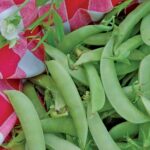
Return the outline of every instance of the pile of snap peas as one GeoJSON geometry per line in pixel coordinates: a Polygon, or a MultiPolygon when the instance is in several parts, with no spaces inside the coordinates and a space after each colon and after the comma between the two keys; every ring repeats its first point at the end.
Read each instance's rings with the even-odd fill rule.
{"type": "Polygon", "coordinates": [[[150,0],[146,0],[142,3],[126,16],[120,19],[117,12],[125,8],[133,0],[127,0],[104,17],[100,24],[86,26],[65,35],[63,39],[57,43],[57,46],[52,46],[45,40],[43,43],[46,54],[46,59],[45,64],[47,68],[45,73],[27,80],[24,84],[22,92],[14,90],[5,91],[17,115],[21,125],[14,128],[14,135],[12,139],[9,143],[4,143],[3,147],[13,150],[150,150],[150,0]]]}

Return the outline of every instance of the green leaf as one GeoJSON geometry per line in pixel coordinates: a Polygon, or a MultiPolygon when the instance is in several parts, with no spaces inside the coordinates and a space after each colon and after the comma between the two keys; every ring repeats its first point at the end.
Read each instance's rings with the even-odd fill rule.
{"type": "Polygon", "coordinates": [[[1,35],[0,36],[0,48],[4,47],[4,45],[5,45],[9,42],[1,35]]]}
{"type": "Polygon", "coordinates": [[[64,27],[63,22],[61,18],[58,13],[54,10],[53,11],[53,20],[55,27],[56,33],[58,40],[58,42],[62,41],[62,40],[64,37],[64,27]]]}
{"type": "Polygon", "coordinates": [[[51,27],[49,27],[49,30],[48,35],[46,41],[48,44],[55,47],[56,45],[56,39],[55,41],[56,35],[54,29],[51,27]]]}
{"type": "Polygon", "coordinates": [[[47,3],[49,0],[36,0],[36,6],[38,7],[43,5],[47,3]]]}
{"type": "Polygon", "coordinates": [[[35,28],[42,23],[43,20],[50,15],[51,11],[49,9],[49,11],[45,13],[45,14],[41,16],[32,24],[27,28],[30,30],[31,30],[35,28]]]}
{"type": "Polygon", "coordinates": [[[49,33],[49,31],[47,31],[42,38],[38,43],[32,50],[33,51],[35,51],[46,39],[49,33]]]}
{"type": "Polygon", "coordinates": [[[53,1],[56,6],[56,8],[59,8],[61,4],[63,1],[64,0],[55,0],[53,1]]]}

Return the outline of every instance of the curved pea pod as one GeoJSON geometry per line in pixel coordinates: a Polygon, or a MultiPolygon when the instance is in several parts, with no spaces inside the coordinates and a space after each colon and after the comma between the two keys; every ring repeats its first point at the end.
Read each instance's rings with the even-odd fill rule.
{"type": "Polygon", "coordinates": [[[131,33],[131,32],[137,23],[141,21],[140,20],[148,14],[150,13],[150,1],[148,0],[146,0],[137,7],[128,15],[127,16],[121,23],[119,26],[118,31],[118,33],[115,46],[116,48],[127,38],[129,33],[131,33]]]}
{"type": "Polygon", "coordinates": [[[145,53],[140,50],[136,49],[137,50],[132,51],[128,58],[130,59],[128,60],[136,61],[140,61],[147,55],[145,53]]]}
{"type": "Polygon", "coordinates": [[[149,110],[150,106],[150,100],[147,98],[143,96],[141,96],[141,100],[144,105],[145,108],[148,114],[150,115],[150,108],[149,110]]]}
{"type": "Polygon", "coordinates": [[[78,60],[74,63],[74,66],[76,66],[91,62],[98,61],[100,60],[103,49],[104,48],[99,48],[95,50],[91,50],[86,52],[82,54],[81,55],[78,60]]]}
{"type": "Polygon", "coordinates": [[[136,139],[134,140],[133,140],[129,143],[130,142],[124,143],[126,142],[117,142],[117,144],[121,150],[143,150],[143,148],[141,146],[141,142],[136,139]]]}
{"type": "MultiPolygon", "coordinates": [[[[149,111],[150,101],[150,92],[149,94],[150,88],[150,83],[149,79],[150,75],[149,67],[150,63],[150,55],[147,55],[141,62],[139,70],[139,74],[138,75],[140,85],[141,93],[141,100],[144,105],[144,107],[148,114],[150,115],[150,109],[149,111]]],[[[140,104],[140,108],[142,109],[142,107],[140,104]]]]}
{"type": "Polygon", "coordinates": [[[98,114],[99,113],[92,113],[91,106],[92,105],[88,104],[87,114],[87,118],[89,127],[89,129],[94,140],[94,141],[96,144],[99,150],[120,150],[116,143],[113,140],[107,130],[101,119],[98,114]]]}
{"type": "Polygon", "coordinates": [[[116,16],[122,11],[126,8],[128,7],[128,5],[133,1],[131,0],[128,0],[124,1],[118,5],[116,6],[109,12],[105,15],[102,21],[103,24],[107,24],[108,23],[111,18],[112,20],[112,17],[116,16]]]}
{"type": "Polygon", "coordinates": [[[141,124],[140,127],[139,134],[138,138],[141,143],[143,147],[143,149],[147,149],[146,150],[150,148],[150,123],[143,123],[145,124],[141,124]]]}
{"type": "Polygon", "coordinates": [[[104,105],[105,101],[105,95],[104,90],[102,85],[101,80],[95,67],[94,66],[94,65],[87,63],[89,64],[85,64],[84,67],[86,71],[87,77],[89,82],[90,94],[91,103],[92,107],[92,111],[93,113],[100,110],[104,105]]]}
{"type": "Polygon", "coordinates": [[[19,144],[11,148],[11,150],[25,150],[25,145],[23,144],[19,144]]]}
{"type": "Polygon", "coordinates": [[[139,67],[140,62],[138,61],[131,61],[130,64],[120,63],[119,62],[115,64],[116,71],[117,75],[125,75],[138,69],[139,67]]]}
{"type": "Polygon", "coordinates": [[[87,25],[89,26],[85,26],[78,29],[66,35],[60,43],[59,42],[58,48],[64,52],[65,54],[66,52],[66,54],[71,52],[74,47],[82,42],[87,38],[90,36],[95,34],[98,33],[106,31],[110,31],[112,28],[113,27],[102,25],[87,25]]]}
{"type": "Polygon", "coordinates": [[[58,49],[51,46],[45,43],[44,44],[46,53],[51,57],[56,60],[60,62],[63,66],[69,73],[72,77],[81,83],[87,86],[88,86],[88,83],[84,70],[80,67],[79,66],[77,70],[73,70],[69,68],[68,64],[68,60],[66,55],[64,54],[59,50],[58,49]]]}
{"type": "Polygon", "coordinates": [[[5,91],[5,93],[8,97],[19,119],[21,123],[22,128],[25,135],[26,140],[29,150],[45,150],[45,144],[43,132],[40,120],[36,111],[32,103],[24,94],[19,91],[13,90],[8,90],[10,91],[5,91]]]}
{"type": "Polygon", "coordinates": [[[44,133],[63,133],[68,134],[74,136],[76,136],[76,131],[74,126],[73,121],[70,117],[60,117],[58,118],[49,118],[41,120],[42,128],[44,133]]]}
{"type": "MultiPolygon", "coordinates": [[[[125,93],[125,94],[129,99],[130,100],[134,100],[136,95],[136,91],[140,90],[139,89],[139,85],[136,85],[132,86],[134,85],[130,86],[132,85],[128,86],[122,88],[124,93],[125,93]]],[[[114,109],[113,108],[109,101],[108,100],[106,96],[106,100],[105,103],[103,107],[99,112],[99,113],[104,112],[110,110],[114,109]]]]}
{"type": "Polygon", "coordinates": [[[72,117],[76,130],[79,139],[79,143],[80,143],[82,147],[85,147],[86,140],[87,138],[88,128],[87,123],[86,116],[83,104],[82,103],[80,96],[76,87],[72,79],[68,73],[60,63],[54,60],[46,62],[46,64],[50,73],[61,93],[64,98],[65,102],[68,107],[70,113],[72,117]]]}
{"type": "Polygon", "coordinates": [[[141,45],[143,46],[140,46],[139,50],[145,54],[146,55],[150,54],[150,46],[149,46],[145,44],[141,45]]]}
{"type": "Polygon", "coordinates": [[[138,78],[139,76],[139,81],[141,88],[142,95],[149,99],[150,99],[150,73],[149,69],[150,65],[150,55],[147,55],[141,62],[139,70],[139,74],[138,78]]]}
{"type": "Polygon", "coordinates": [[[132,37],[123,43],[116,49],[114,50],[115,56],[119,58],[120,59],[124,59],[129,57],[130,53],[144,43],[143,42],[143,41],[140,35],[135,35],[137,36],[132,37]]]}
{"type": "Polygon", "coordinates": [[[49,148],[49,147],[53,149],[54,150],[80,150],[80,148],[66,140],[64,140],[64,139],[57,136],[53,134],[45,134],[44,137],[45,135],[45,139],[46,147],[49,148]]]}
{"type": "Polygon", "coordinates": [[[150,119],[149,117],[135,107],[127,97],[124,93],[122,88],[121,87],[117,77],[117,74],[115,68],[114,62],[112,59],[108,59],[113,56],[113,52],[114,38],[112,37],[105,47],[103,52],[100,64],[100,69],[101,77],[104,89],[109,101],[119,115],[126,119],[128,121],[134,123],[141,123],[149,121],[150,119]]]}
{"type": "Polygon", "coordinates": [[[138,134],[139,129],[139,125],[128,122],[125,122],[118,124],[112,128],[111,129],[109,132],[111,136],[114,140],[117,140],[129,137],[132,137],[138,134]]]}
{"type": "Polygon", "coordinates": [[[43,105],[42,107],[42,103],[41,103],[39,98],[36,92],[32,83],[28,82],[26,82],[23,87],[23,92],[32,102],[39,116],[39,118],[43,118],[47,116],[46,111],[44,107],[43,105]]]}
{"type": "Polygon", "coordinates": [[[141,23],[140,30],[142,38],[142,39],[144,42],[146,44],[150,46],[150,27],[149,29],[150,21],[150,14],[149,14],[143,18],[141,23]]]}
{"type": "Polygon", "coordinates": [[[101,33],[93,35],[87,38],[84,42],[85,44],[90,45],[101,46],[106,44],[111,36],[112,32],[107,32],[105,33],[101,33]]]}

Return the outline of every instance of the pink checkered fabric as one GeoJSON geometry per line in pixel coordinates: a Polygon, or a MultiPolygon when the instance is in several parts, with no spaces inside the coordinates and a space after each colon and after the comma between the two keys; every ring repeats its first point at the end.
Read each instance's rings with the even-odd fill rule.
{"type": "Polygon", "coordinates": [[[16,122],[17,118],[16,115],[13,110],[12,106],[11,106],[9,101],[5,95],[4,95],[3,91],[6,90],[10,90],[15,89],[20,90],[22,89],[22,85],[20,80],[6,80],[2,79],[4,80],[0,80],[0,109],[1,107],[0,112],[0,144],[2,143],[9,133],[14,126],[16,122]]]}
{"type": "MultiPolygon", "coordinates": [[[[20,79],[30,77],[37,75],[41,73],[45,70],[45,67],[43,62],[44,58],[44,54],[43,56],[44,51],[39,48],[34,52],[30,50],[32,44],[32,48],[36,46],[34,42],[28,42],[26,38],[23,35],[23,33],[20,33],[20,38],[17,44],[13,48],[9,48],[8,45],[7,45],[0,49],[0,57],[1,55],[0,64],[0,78],[3,79],[20,79]],[[40,56],[36,54],[41,53],[41,56],[40,56]]],[[[19,28],[24,29],[30,25],[37,17],[38,12],[38,8],[36,6],[35,0],[30,0],[30,1],[19,13],[22,19],[21,21],[22,23],[19,28]]],[[[0,20],[4,19],[17,10],[18,6],[13,0],[1,0],[0,3],[0,20]]]]}

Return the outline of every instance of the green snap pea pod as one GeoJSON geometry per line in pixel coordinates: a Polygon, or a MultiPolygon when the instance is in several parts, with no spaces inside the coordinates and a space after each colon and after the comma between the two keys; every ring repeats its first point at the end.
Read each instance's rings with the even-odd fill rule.
{"type": "MultiPolygon", "coordinates": [[[[140,90],[139,89],[139,85],[133,85],[135,86],[131,85],[129,86],[123,87],[122,89],[124,93],[128,98],[129,100],[130,98],[130,101],[134,100],[136,95],[136,91],[140,90]]],[[[108,100],[106,96],[106,100],[104,106],[99,112],[99,113],[104,112],[110,110],[114,109],[113,108],[109,101],[108,100]]]]}
{"type": "Polygon", "coordinates": [[[108,26],[102,25],[87,25],[89,26],[85,26],[78,29],[72,32],[65,36],[63,40],[59,43],[58,48],[63,51],[63,52],[67,54],[67,53],[71,53],[70,52],[74,47],[82,42],[90,36],[95,34],[98,33],[106,31],[109,31],[113,28],[108,26]]]}
{"type": "Polygon", "coordinates": [[[105,95],[104,90],[102,85],[101,80],[95,67],[94,66],[94,65],[87,63],[89,64],[85,64],[84,67],[86,71],[87,77],[89,82],[90,94],[91,103],[92,107],[92,111],[93,113],[98,111],[104,106],[105,100],[105,95]]]}
{"type": "Polygon", "coordinates": [[[135,35],[137,36],[132,37],[123,43],[116,49],[115,50],[114,52],[116,57],[120,58],[118,59],[123,59],[128,58],[128,57],[133,50],[134,50],[143,44],[143,41],[140,35],[135,35]]]}
{"type": "Polygon", "coordinates": [[[138,137],[139,141],[141,141],[142,145],[144,150],[146,150],[150,149],[150,123],[143,123],[145,124],[141,124],[139,132],[139,136],[138,137]]]}
{"type": "Polygon", "coordinates": [[[19,144],[11,148],[11,150],[25,150],[25,145],[23,144],[19,144]]]}
{"type": "Polygon", "coordinates": [[[114,140],[118,140],[122,138],[125,138],[134,136],[138,134],[139,129],[139,125],[128,122],[125,122],[118,124],[112,128],[109,132],[111,136],[114,140]]]}
{"type": "Polygon", "coordinates": [[[150,46],[150,30],[149,26],[150,22],[150,14],[149,14],[143,18],[141,24],[140,30],[142,38],[142,39],[144,42],[146,44],[150,46]]]}
{"type": "Polygon", "coordinates": [[[125,76],[121,81],[121,86],[123,87],[128,85],[128,84],[136,74],[135,70],[134,72],[132,72],[126,75],[125,76]]]}
{"type": "Polygon", "coordinates": [[[136,140],[131,140],[135,143],[131,143],[127,142],[129,143],[121,142],[117,142],[117,144],[120,148],[122,150],[143,150],[141,146],[140,145],[141,143],[140,142],[136,140]]]}
{"type": "Polygon", "coordinates": [[[85,73],[83,69],[79,67],[78,68],[77,70],[71,70],[68,65],[68,63],[67,56],[64,54],[59,50],[58,49],[51,46],[45,43],[45,45],[44,43],[46,53],[51,57],[56,60],[60,62],[64,67],[71,75],[71,76],[81,83],[87,86],[88,86],[88,81],[87,81],[85,73]]]}
{"type": "Polygon", "coordinates": [[[141,123],[146,122],[150,120],[149,117],[144,114],[135,107],[130,101],[124,93],[122,89],[118,80],[113,60],[108,58],[113,56],[112,52],[113,50],[114,38],[112,37],[105,47],[103,52],[100,64],[100,69],[101,77],[104,89],[109,101],[119,115],[126,119],[128,121],[134,123],[141,123]],[[113,87],[115,88],[112,88],[113,87]]]}
{"type": "Polygon", "coordinates": [[[84,42],[85,44],[89,45],[93,45],[98,46],[105,45],[108,41],[111,36],[112,32],[107,32],[105,33],[101,33],[93,35],[87,38],[84,42]]]}
{"type": "Polygon", "coordinates": [[[87,117],[89,128],[89,129],[94,140],[99,150],[120,150],[119,148],[113,140],[107,130],[101,119],[98,114],[99,113],[92,113],[91,106],[92,105],[88,104],[87,113],[87,117]],[[106,143],[107,140],[107,145],[106,143]]]}
{"type": "MultiPolygon", "coordinates": [[[[123,72],[123,73],[124,75],[124,73],[126,69],[130,71],[126,71],[128,73],[133,71],[137,69],[139,65],[139,62],[134,62],[137,61],[138,61],[144,58],[146,55],[145,53],[140,51],[141,50],[136,50],[130,53],[132,54],[129,55],[129,59],[132,60],[132,63],[130,64],[117,63],[116,62],[116,66],[119,66],[117,67],[118,69],[118,73],[120,73],[123,74],[121,72],[123,72]],[[120,69],[122,70],[124,70],[120,72],[120,69]]],[[[101,57],[103,50],[103,48],[99,48],[97,49],[88,51],[82,54],[81,55],[78,60],[74,63],[74,67],[75,66],[84,65],[82,64],[93,62],[98,61],[102,58],[101,57]]]]}
{"type": "Polygon", "coordinates": [[[130,35],[129,33],[129,37],[127,39],[136,35],[140,32],[140,28],[141,22],[140,22],[136,24],[133,29],[131,33],[130,35]]]}
{"type": "Polygon", "coordinates": [[[60,90],[68,107],[74,123],[78,137],[79,137],[80,144],[84,147],[86,142],[88,129],[87,124],[87,122],[85,112],[80,96],[74,83],[72,79],[68,73],[60,63],[54,60],[51,61],[47,62],[46,62],[48,69],[52,76],[52,77],[56,83],[57,86],[60,90]],[[68,92],[69,91],[71,92],[68,92]]]}
{"type": "Polygon", "coordinates": [[[51,148],[55,150],[80,150],[80,148],[68,141],[63,139],[64,138],[61,138],[53,134],[45,134],[44,137],[45,135],[45,140],[46,146],[47,148],[51,148]]]}
{"type": "Polygon", "coordinates": [[[78,60],[74,63],[74,66],[82,65],[82,64],[90,62],[99,61],[100,60],[103,49],[104,48],[99,48],[95,50],[91,50],[82,54],[81,55],[78,60]]]}
{"type": "Polygon", "coordinates": [[[107,99],[107,96],[105,102],[105,103],[102,109],[101,109],[97,112],[102,113],[113,109],[112,105],[110,103],[107,99]]]}
{"type": "MultiPolygon", "coordinates": [[[[57,118],[49,118],[43,119],[41,120],[42,128],[44,133],[63,133],[68,134],[72,136],[76,136],[76,131],[74,126],[73,121],[70,117],[61,117],[57,118]]],[[[6,148],[9,149],[17,147],[18,143],[19,145],[24,143],[25,141],[25,137],[23,132],[20,132],[18,135],[9,142],[6,148]]]]}
{"type": "Polygon", "coordinates": [[[23,92],[32,102],[39,116],[39,118],[44,118],[48,115],[46,115],[46,111],[44,107],[44,105],[43,107],[38,96],[32,83],[28,82],[26,82],[23,87],[23,92]]]}
{"type": "MultiPolygon", "coordinates": [[[[46,89],[44,92],[44,99],[45,105],[47,110],[49,110],[51,105],[53,105],[53,99],[52,95],[49,90],[46,89]]],[[[56,100],[56,99],[55,98],[55,100],[56,100]]]]}
{"type": "Polygon", "coordinates": [[[4,146],[4,148],[9,149],[15,149],[17,147],[22,147],[25,143],[25,139],[23,131],[20,131],[17,136],[13,137],[9,142],[8,144],[4,146]]]}
{"type": "Polygon", "coordinates": [[[132,147],[133,146],[129,143],[119,142],[117,142],[118,147],[122,150],[133,150],[132,147]]]}
{"type": "Polygon", "coordinates": [[[58,118],[49,118],[41,120],[43,132],[46,133],[63,133],[68,134],[74,136],[76,136],[76,131],[74,126],[73,121],[70,117],[60,117],[58,118]]]}
{"type": "Polygon", "coordinates": [[[150,46],[149,46],[145,44],[144,44],[138,49],[146,55],[150,54],[150,46]]]}
{"type": "Polygon", "coordinates": [[[128,85],[131,86],[129,85],[133,85],[137,80],[138,82],[138,74],[136,73],[132,79],[130,81],[128,85]]]}
{"type": "MultiPolygon", "coordinates": [[[[139,85],[133,85],[135,86],[129,85],[131,86],[127,86],[122,88],[123,90],[123,91],[128,98],[128,99],[133,100],[135,99],[136,93],[135,92],[139,90],[139,85]]],[[[104,106],[99,112],[99,113],[107,111],[113,109],[112,105],[110,103],[107,98],[106,96],[106,100],[104,106]]]]}
{"type": "Polygon", "coordinates": [[[149,99],[150,99],[150,91],[149,93],[150,89],[150,80],[149,82],[150,78],[150,73],[149,69],[150,65],[150,55],[147,55],[141,62],[139,70],[139,81],[141,88],[142,95],[149,99]]]}
{"type": "Polygon", "coordinates": [[[133,51],[132,51],[128,58],[129,58],[129,60],[135,61],[139,61],[143,59],[146,55],[145,53],[137,49],[133,51]]]}
{"type": "Polygon", "coordinates": [[[117,43],[116,42],[115,47],[117,47],[125,40],[129,33],[130,32],[131,32],[137,23],[145,16],[150,13],[150,1],[148,0],[145,1],[136,8],[128,15],[127,16],[121,24],[119,25],[118,32],[117,41],[116,39],[117,43]]]}
{"type": "Polygon", "coordinates": [[[107,23],[112,17],[117,15],[123,10],[128,7],[128,5],[133,1],[131,0],[127,0],[123,2],[119,5],[113,8],[112,11],[111,11],[105,15],[102,21],[102,23],[106,24],[104,23],[106,22],[107,23]]]}
{"type": "Polygon", "coordinates": [[[134,97],[137,95],[135,95],[138,90],[139,92],[139,87],[140,87],[137,83],[136,85],[132,85],[121,88],[123,89],[123,91],[128,98],[128,99],[132,100],[136,98],[134,97]]]}
{"type": "Polygon", "coordinates": [[[130,61],[130,64],[120,63],[116,63],[116,65],[115,66],[117,75],[124,75],[134,71],[138,69],[140,62],[138,61],[130,61]]]}
{"type": "Polygon", "coordinates": [[[40,120],[39,119],[38,115],[32,103],[24,94],[19,91],[13,90],[9,90],[11,91],[5,91],[5,93],[8,97],[19,119],[24,132],[27,143],[29,150],[44,150],[46,149],[45,146],[44,136],[43,133],[40,120]]]}
{"type": "MultiPolygon", "coordinates": [[[[141,100],[144,105],[143,107],[143,105],[139,105],[140,109],[146,109],[147,113],[150,115],[149,107],[150,105],[150,95],[148,91],[149,91],[150,85],[149,77],[150,73],[149,69],[150,61],[149,63],[150,59],[150,55],[147,56],[142,60],[140,65],[138,77],[141,91],[141,100]]],[[[143,149],[149,149],[150,147],[150,123],[143,123],[145,124],[141,124],[140,129],[139,136],[139,140],[142,141],[143,145],[143,149]]]]}
{"type": "Polygon", "coordinates": [[[64,99],[59,90],[56,86],[56,85],[54,81],[49,75],[43,75],[45,74],[34,77],[30,79],[33,83],[42,87],[45,89],[48,89],[51,93],[54,99],[55,103],[55,109],[58,110],[59,110],[65,106],[65,104],[64,99]]]}

